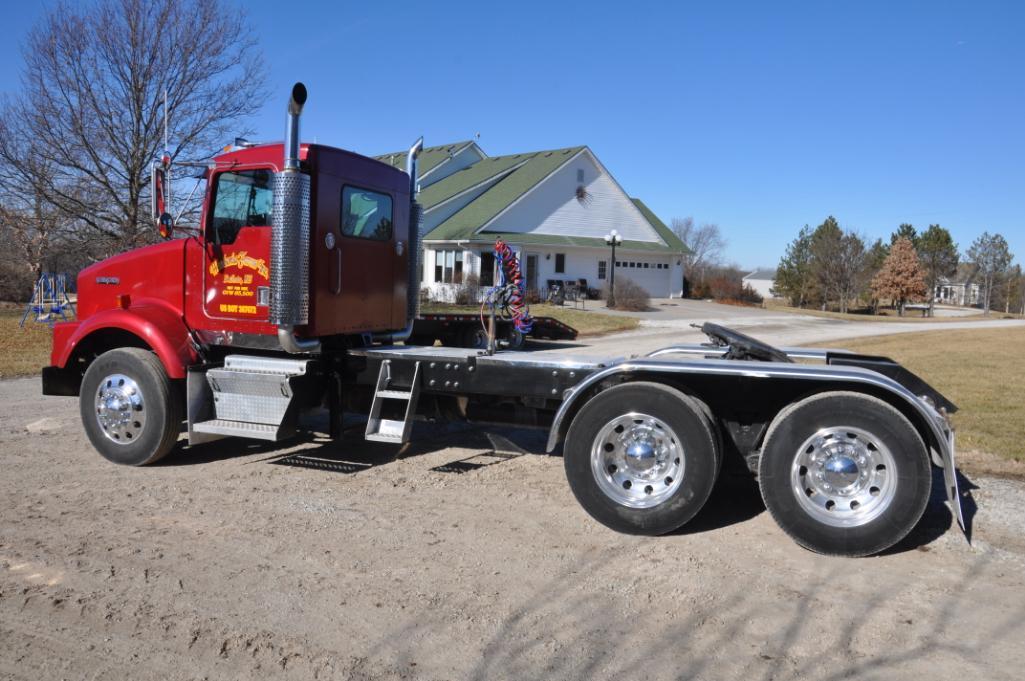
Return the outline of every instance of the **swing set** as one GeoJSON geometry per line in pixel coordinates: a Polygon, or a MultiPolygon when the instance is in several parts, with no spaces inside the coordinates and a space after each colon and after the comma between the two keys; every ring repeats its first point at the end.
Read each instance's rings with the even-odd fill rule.
{"type": "Polygon", "coordinates": [[[19,326],[24,328],[26,321],[31,317],[33,322],[52,325],[60,320],[67,321],[75,318],[75,307],[68,294],[68,276],[64,273],[43,273],[35,284],[32,296],[27,305],[19,326]]]}

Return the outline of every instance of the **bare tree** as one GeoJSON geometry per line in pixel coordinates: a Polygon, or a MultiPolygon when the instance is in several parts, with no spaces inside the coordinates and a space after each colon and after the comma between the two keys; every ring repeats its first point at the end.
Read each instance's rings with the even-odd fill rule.
{"type": "Polygon", "coordinates": [[[984,313],[989,314],[993,296],[994,288],[1009,267],[1012,259],[1006,239],[1000,234],[991,235],[986,231],[976,239],[968,251],[968,260],[977,266],[977,275],[980,279],[984,313]]]}
{"type": "Polygon", "coordinates": [[[687,276],[703,282],[709,269],[720,265],[727,243],[722,236],[719,226],[713,223],[705,223],[698,228],[691,216],[683,218],[673,218],[671,225],[674,232],[691,252],[684,256],[684,263],[687,276]]]}
{"type": "Polygon", "coordinates": [[[0,162],[23,181],[16,189],[30,196],[39,189],[60,215],[86,228],[91,237],[103,237],[111,250],[134,246],[153,238],[147,223],[148,167],[163,145],[163,101],[166,96],[172,159],[197,160],[206,158],[240,127],[241,122],[263,104],[263,72],[253,35],[238,8],[225,8],[219,0],[100,0],[89,6],[57,5],[29,35],[23,53],[25,62],[21,97],[3,107],[0,162]],[[46,167],[48,172],[39,176],[35,163],[46,167]],[[32,140],[28,150],[23,140],[32,140]]]}

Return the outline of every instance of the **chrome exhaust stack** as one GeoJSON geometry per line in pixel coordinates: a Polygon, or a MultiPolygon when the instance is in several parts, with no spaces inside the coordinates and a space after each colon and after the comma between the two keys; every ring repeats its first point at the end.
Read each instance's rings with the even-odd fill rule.
{"type": "Polygon", "coordinates": [[[423,148],[423,139],[421,136],[407,152],[406,171],[409,176],[410,189],[409,193],[410,201],[408,248],[409,252],[407,274],[407,322],[405,328],[399,331],[373,335],[373,340],[384,343],[392,343],[404,341],[411,336],[415,320],[419,315],[420,281],[420,264],[422,257],[422,247],[420,235],[422,216],[422,208],[416,201],[418,169],[418,157],[423,148]]]}
{"type": "Polygon", "coordinates": [[[281,347],[290,353],[312,353],[320,351],[320,341],[315,339],[301,340],[294,335],[294,327],[308,324],[309,304],[310,207],[311,196],[310,177],[300,172],[300,115],[307,98],[307,92],[303,83],[295,83],[287,108],[288,114],[285,137],[283,170],[274,175],[273,186],[269,322],[278,326],[278,339],[281,347]]]}

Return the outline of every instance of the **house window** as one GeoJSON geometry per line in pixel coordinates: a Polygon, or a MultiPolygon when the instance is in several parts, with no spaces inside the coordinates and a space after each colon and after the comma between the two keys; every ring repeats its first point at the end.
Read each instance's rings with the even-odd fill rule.
{"type": "Polygon", "coordinates": [[[643,262],[643,268],[647,269],[648,267],[649,269],[649,263],[645,262],[644,264],[643,262]]]}
{"type": "Polygon", "coordinates": [[[463,250],[444,249],[435,251],[435,283],[458,284],[462,283],[463,277],[463,250]]]}
{"type": "Polygon", "coordinates": [[[600,281],[606,279],[607,271],[607,262],[601,259],[598,263],[598,270],[597,277],[600,281]]]}
{"type": "Polygon", "coordinates": [[[584,171],[582,168],[578,168],[580,169],[577,169],[577,183],[581,185],[584,181],[584,171]]]}
{"type": "Polygon", "coordinates": [[[482,251],[480,254],[480,263],[479,282],[481,286],[494,286],[495,254],[491,251],[482,251]]]}
{"type": "Polygon", "coordinates": [[[369,190],[348,186],[342,188],[341,223],[341,232],[344,236],[383,241],[391,240],[392,235],[392,201],[390,196],[369,190]]]}
{"type": "Polygon", "coordinates": [[[557,253],[555,256],[555,273],[565,273],[565,254],[557,253]]]}

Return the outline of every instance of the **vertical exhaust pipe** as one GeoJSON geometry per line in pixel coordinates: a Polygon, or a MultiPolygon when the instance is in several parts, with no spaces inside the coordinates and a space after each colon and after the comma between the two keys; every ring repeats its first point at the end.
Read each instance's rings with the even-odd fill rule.
{"type": "Polygon", "coordinates": [[[275,174],[273,188],[269,321],[278,326],[278,337],[281,347],[290,353],[311,353],[320,351],[320,341],[315,339],[301,340],[294,335],[294,327],[308,324],[309,294],[310,215],[310,176],[300,172],[300,116],[307,97],[306,87],[300,82],[293,86],[287,109],[283,170],[275,174]]]}
{"type": "Polygon", "coordinates": [[[415,198],[417,191],[418,157],[423,148],[423,140],[421,136],[407,152],[406,171],[409,177],[409,187],[410,207],[409,216],[407,284],[407,319],[405,328],[399,331],[373,335],[373,339],[378,342],[391,343],[405,341],[411,336],[415,320],[419,315],[420,273],[420,263],[422,259],[422,246],[420,236],[422,216],[422,208],[415,198]]]}

